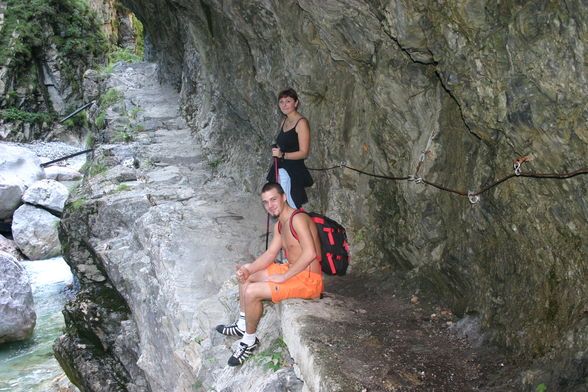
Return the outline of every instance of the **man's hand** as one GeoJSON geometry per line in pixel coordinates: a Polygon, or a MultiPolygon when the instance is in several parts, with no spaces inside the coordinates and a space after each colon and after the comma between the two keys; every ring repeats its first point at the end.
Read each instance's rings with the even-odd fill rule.
{"type": "Polygon", "coordinates": [[[281,283],[286,281],[287,279],[285,275],[286,274],[275,274],[267,277],[265,280],[269,282],[281,283]]]}
{"type": "Polygon", "coordinates": [[[245,282],[248,278],[250,276],[250,272],[246,267],[246,266],[237,265],[236,268],[237,269],[236,276],[240,283],[245,283],[245,282]]]}

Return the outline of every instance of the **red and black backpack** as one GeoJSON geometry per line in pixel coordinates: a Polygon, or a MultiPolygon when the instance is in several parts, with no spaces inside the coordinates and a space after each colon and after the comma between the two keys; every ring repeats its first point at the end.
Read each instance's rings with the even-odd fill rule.
{"type": "MultiPolygon", "coordinates": [[[[323,215],[312,212],[306,212],[301,208],[294,211],[290,218],[290,229],[294,237],[299,239],[292,225],[292,218],[298,213],[303,212],[309,215],[317,226],[318,232],[320,239],[322,250],[320,265],[324,273],[330,275],[337,275],[341,276],[345,275],[350,261],[350,253],[345,228],[337,222],[323,215]]],[[[281,231],[281,224],[278,229],[281,231]]]]}

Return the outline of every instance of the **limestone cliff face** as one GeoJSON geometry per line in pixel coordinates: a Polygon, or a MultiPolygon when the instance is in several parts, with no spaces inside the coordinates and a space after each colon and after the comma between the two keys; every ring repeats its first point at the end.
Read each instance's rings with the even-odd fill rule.
{"type": "MultiPolygon", "coordinates": [[[[311,167],[329,167],[344,161],[348,166],[377,174],[397,176],[414,175],[455,190],[476,192],[513,172],[514,158],[529,156],[533,159],[523,164],[522,172],[565,173],[586,167],[587,125],[586,41],[588,13],[585,0],[488,2],[482,0],[438,1],[371,1],[349,0],[247,1],[123,0],[141,19],[152,41],[163,79],[171,81],[181,92],[185,114],[212,159],[222,159],[221,171],[252,192],[262,183],[270,160],[268,148],[277,130],[279,116],[275,102],[277,90],[290,86],[300,92],[302,113],[310,120],[312,131],[311,167]]],[[[372,272],[391,265],[393,274],[402,274],[461,313],[478,314],[489,339],[529,358],[538,358],[537,365],[553,371],[552,378],[572,386],[585,373],[588,360],[587,263],[588,208],[586,204],[586,175],[565,179],[513,178],[484,192],[474,205],[467,198],[417,182],[381,180],[344,169],[313,173],[316,183],[310,192],[311,209],[328,213],[348,226],[355,254],[353,270],[372,272]]]]}
{"type": "Polygon", "coordinates": [[[134,26],[135,20],[132,13],[117,0],[88,0],[89,7],[96,13],[97,22],[101,25],[101,29],[112,45],[132,50],[135,50],[137,37],[135,35],[136,27],[134,26]]]}

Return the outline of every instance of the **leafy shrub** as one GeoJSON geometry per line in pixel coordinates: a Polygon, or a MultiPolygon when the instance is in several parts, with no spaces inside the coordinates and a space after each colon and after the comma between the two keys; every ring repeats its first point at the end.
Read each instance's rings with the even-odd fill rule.
{"type": "Polygon", "coordinates": [[[98,115],[95,120],[95,125],[99,130],[104,129],[106,125],[106,121],[105,119],[106,113],[105,111],[101,111],[98,115]]]}
{"type": "Polygon", "coordinates": [[[130,142],[134,140],[134,136],[132,133],[125,131],[119,131],[115,136],[114,140],[117,142],[122,142],[126,143],[130,142]]]}
{"type": "Polygon", "coordinates": [[[55,116],[51,114],[47,113],[37,113],[24,111],[13,107],[8,108],[0,110],[0,118],[6,121],[21,121],[26,123],[35,124],[41,124],[45,122],[49,123],[55,120],[55,116]]]}
{"type": "Polygon", "coordinates": [[[123,94],[118,92],[115,88],[109,88],[100,98],[100,106],[103,108],[107,108],[122,100],[124,96],[123,95],[123,94]]]}

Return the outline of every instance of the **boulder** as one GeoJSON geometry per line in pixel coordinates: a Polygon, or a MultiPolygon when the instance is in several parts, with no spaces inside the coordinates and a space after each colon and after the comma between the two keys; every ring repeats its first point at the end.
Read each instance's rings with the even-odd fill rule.
{"type": "Polygon", "coordinates": [[[18,178],[14,176],[6,176],[0,173],[0,219],[9,218],[22,202],[22,197],[26,188],[23,182],[18,178]]]}
{"type": "Polygon", "coordinates": [[[25,204],[18,208],[14,213],[12,225],[12,233],[15,241],[21,252],[30,259],[34,260],[45,259],[57,256],[61,253],[61,249],[57,229],[59,218],[44,209],[25,204]]]}
{"type": "Polygon", "coordinates": [[[21,198],[25,190],[36,181],[45,178],[44,170],[41,168],[39,158],[31,151],[22,147],[7,145],[0,145],[0,220],[11,216],[21,203],[21,198]]]}
{"type": "Polygon", "coordinates": [[[36,315],[34,311],[34,306],[32,290],[26,271],[18,262],[15,258],[4,252],[0,251],[0,344],[6,342],[22,340],[31,336],[36,323],[36,315]]]}
{"type": "Polygon", "coordinates": [[[74,169],[64,166],[50,166],[45,168],[45,174],[47,179],[52,179],[58,181],[76,181],[82,179],[82,174],[78,171],[74,169]]]}
{"type": "Polygon", "coordinates": [[[24,194],[22,200],[27,203],[61,213],[62,212],[69,193],[67,187],[56,180],[45,179],[40,181],[36,182],[27,189],[24,194]]]}
{"type": "Polygon", "coordinates": [[[8,239],[2,235],[0,233],[0,252],[3,252],[8,254],[15,258],[16,260],[20,261],[24,258],[13,240],[8,239]]]}

